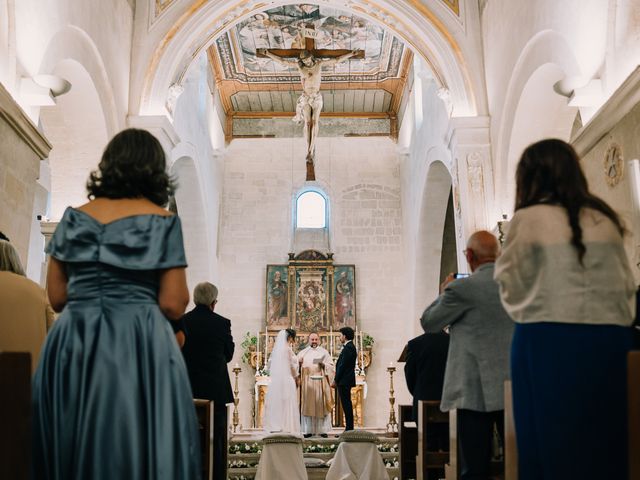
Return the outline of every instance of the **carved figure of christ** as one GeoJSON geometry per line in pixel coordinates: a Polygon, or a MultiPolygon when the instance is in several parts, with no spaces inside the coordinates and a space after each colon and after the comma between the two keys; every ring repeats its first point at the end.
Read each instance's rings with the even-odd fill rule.
{"type": "Polygon", "coordinates": [[[315,145],[319,127],[319,120],[323,105],[322,97],[320,91],[322,66],[330,67],[351,58],[364,58],[364,50],[340,50],[316,49],[314,38],[305,37],[305,49],[258,49],[256,53],[258,57],[267,57],[288,68],[294,62],[300,74],[303,92],[297,102],[296,109],[296,114],[292,121],[299,123],[304,122],[304,136],[307,146],[307,153],[306,158],[307,170],[306,181],[315,181],[314,161],[315,155],[315,145]]]}

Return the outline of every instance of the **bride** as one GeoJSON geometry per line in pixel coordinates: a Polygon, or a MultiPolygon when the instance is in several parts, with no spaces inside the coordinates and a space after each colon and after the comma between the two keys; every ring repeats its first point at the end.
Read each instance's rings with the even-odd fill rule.
{"type": "Polygon", "coordinates": [[[266,395],[265,404],[264,429],[266,433],[275,432],[291,433],[300,435],[300,418],[296,385],[298,362],[292,348],[297,333],[292,329],[280,330],[277,336],[270,360],[270,375],[271,381],[266,395]]]}

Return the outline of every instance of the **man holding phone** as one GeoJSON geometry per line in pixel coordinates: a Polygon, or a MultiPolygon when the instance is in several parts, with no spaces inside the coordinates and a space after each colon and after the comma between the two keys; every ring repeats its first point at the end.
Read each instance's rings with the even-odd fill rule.
{"type": "Polygon", "coordinates": [[[495,261],[499,253],[499,243],[495,236],[486,231],[478,231],[469,238],[465,255],[472,274],[467,278],[455,278],[455,274],[450,274],[441,285],[441,294],[422,314],[421,323],[426,333],[435,333],[448,326],[450,330],[450,341],[441,406],[442,412],[457,408],[458,435],[461,469],[461,480],[484,480],[490,478],[490,464],[492,452],[493,426],[497,424],[500,435],[504,439],[504,381],[509,378],[509,354],[513,323],[502,306],[497,283],[493,279],[495,261]]]}

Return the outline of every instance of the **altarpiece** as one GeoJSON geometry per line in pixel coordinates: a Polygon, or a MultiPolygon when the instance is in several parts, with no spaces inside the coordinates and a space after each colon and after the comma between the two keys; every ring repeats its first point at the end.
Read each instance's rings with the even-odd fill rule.
{"type": "MultiPolygon", "coordinates": [[[[333,253],[324,254],[315,250],[306,250],[296,255],[290,252],[287,264],[267,265],[266,270],[265,301],[265,311],[262,331],[258,333],[255,348],[250,355],[250,364],[256,371],[256,379],[253,423],[256,428],[262,428],[264,401],[269,382],[268,367],[269,357],[279,331],[285,328],[294,328],[297,333],[295,352],[299,352],[307,346],[309,333],[314,332],[320,336],[320,345],[330,352],[335,362],[342,348],[339,329],[348,325],[356,331],[354,342],[358,351],[358,358],[356,366],[356,387],[351,390],[354,409],[354,421],[357,426],[363,427],[364,402],[366,394],[366,369],[371,361],[371,349],[364,346],[364,335],[359,326],[356,307],[356,279],[355,266],[334,264],[333,253]]],[[[343,425],[343,414],[339,407],[334,408],[331,421],[335,427],[343,425]]]]}

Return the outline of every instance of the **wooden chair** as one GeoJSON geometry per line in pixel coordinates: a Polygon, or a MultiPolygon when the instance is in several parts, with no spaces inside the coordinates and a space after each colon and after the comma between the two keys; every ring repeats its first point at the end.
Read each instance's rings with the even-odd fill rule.
{"type": "Polygon", "coordinates": [[[412,479],[416,478],[416,461],[418,441],[417,432],[417,424],[413,421],[412,412],[412,405],[399,405],[399,421],[400,425],[399,434],[399,438],[400,478],[402,480],[412,479]]]}
{"type": "Polygon", "coordinates": [[[449,415],[440,411],[440,402],[436,401],[419,401],[418,406],[418,429],[417,433],[418,441],[418,451],[416,465],[416,479],[428,480],[439,479],[445,474],[445,464],[450,460],[450,452],[436,452],[428,450],[427,439],[427,435],[431,436],[430,433],[430,426],[437,424],[446,424],[450,422],[449,415]]]}
{"type": "MultiPolygon", "coordinates": [[[[209,400],[198,399],[194,399],[194,403],[198,420],[200,441],[202,456],[202,460],[203,480],[212,480],[213,476],[213,402],[209,400]]],[[[225,453],[228,447],[225,444],[225,453]]],[[[224,462],[226,463],[226,452],[224,462]]]]}
{"type": "Polygon", "coordinates": [[[0,352],[0,479],[25,480],[29,479],[31,454],[31,358],[29,353],[5,352],[0,352]]]}
{"type": "Polygon", "coordinates": [[[628,415],[629,435],[628,439],[629,465],[629,480],[640,480],[640,351],[633,351],[628,353],[628,415]]]}

